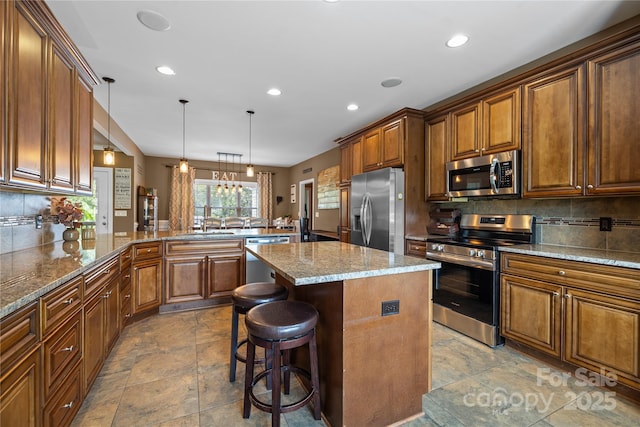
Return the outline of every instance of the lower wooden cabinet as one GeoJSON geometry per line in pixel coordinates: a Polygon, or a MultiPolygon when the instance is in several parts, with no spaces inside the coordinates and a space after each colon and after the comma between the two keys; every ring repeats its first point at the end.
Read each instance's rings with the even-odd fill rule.
{"type": "Polygon", "coordinates": [[[618,383],[640,390],[640,271],[620,267],[604,266],[572,261],[564,261],[527,255],[506,253],[502,255],[501,280],[501,334],[505,337],[562,360],[597,373],[605,373],[616,377],[618,383]]]}
{"type": "Polygon", "coordinates": [[[158,241],[133,245],[133,257],[131,268],[132,308],[132,315],[134,315],[156,309],[162,304],[162,282],[163,278],[162,269],[162,241],[158,241]]]}
{"type": "Polygon", "coordinates": [[[57,390],[43,409],[43,427],[58,427],[70,425],[72,421],[79,409],[83,400],[82,371],[82,363],[78,362],[72,369],[69,375],[65,381],[57,390]]]}
{"type": "Polygon", "coordinates": [[[40,404],[40,377],[41,373],[40,356],[39,346],[22,360],[12,369],[6,373],[3,370],[0,382],[0,425],[16,427],[36,427],[41,425],[40,404]]]}
{"type": "Polygon", "coordinates": [[[405,255],[413,256],[420,258],[426,258],[427,242],[425,241],[410,239],[405,239],[405,255]]]}

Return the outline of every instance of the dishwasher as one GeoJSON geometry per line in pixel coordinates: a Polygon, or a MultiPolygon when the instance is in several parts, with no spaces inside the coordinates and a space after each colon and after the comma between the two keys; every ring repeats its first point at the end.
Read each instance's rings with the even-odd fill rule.
{"type": "MultiPolygon", "coordinates": [[[[263,282],[275,282],[275,275],[273,270],[249,252],[245,250],[246,254],[246,283],[263,282]]],[[[289,236],[261,236],[259,237],[247,237],[245,240],[245,245],[285,244],[290,242],[289,236]]]]}

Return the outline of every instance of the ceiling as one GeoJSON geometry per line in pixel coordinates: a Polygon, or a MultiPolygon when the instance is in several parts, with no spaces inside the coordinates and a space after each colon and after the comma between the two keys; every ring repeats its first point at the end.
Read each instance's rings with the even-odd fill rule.
{"type": "MultiPolygon", "coordinates": [[[[320,0],[293,1],[50,1],[46,2],[100,78],[111,77],[111,117],[147,156],[181,158],[183,141],[183,107],[178,101],[183,98],[189,100],[185,110],[185,142],[187,159],[218,160],[217,152],[241,153],[243,164],[249,161],[249,117],[245,110],[255,110],[251,127],[251,159],[254,164],[289,167],[335,147],[335,140],[406,106],[419,110],[640,13],[640,1],[346,1],[331,3],[320,0]],[[135,16],[141,10],[155,11],[170,21],[171,29],[156,32],[142,25],[135,16]],[[452,50],[444,44],[454,33],[465,33],[471,38],[466,45],[452,50]],[[166,64],[175,70],[175,76],[160,75],[154,68],[166,64]],[[381,87],[382,80],[400,78],[403,84],[389,88],[381,87]],[[283,93],[276,97],[266,94],[269,88],[278,87],[283,93]],[[352,102],[360,105],[357,111],[347,111],[346,106],[352,102]]],[[[107,110],[107,84],[94,87],[94,98],[107,110]]]]}

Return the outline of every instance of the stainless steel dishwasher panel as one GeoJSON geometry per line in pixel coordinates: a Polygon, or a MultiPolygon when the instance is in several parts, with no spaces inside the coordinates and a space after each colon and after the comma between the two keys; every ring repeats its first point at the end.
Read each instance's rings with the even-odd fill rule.
{"type": "MultiPolygon", "coordinates": [[[[273,270],[252,254],[246,250],[246,283],[263,282],[275,282],[275,275],[273,270]]],[[[289,236],[262,236],[258,237],[247,237],[245,241],[245,245],[283,244],[290,243],[290,239],[289,236]]]]}

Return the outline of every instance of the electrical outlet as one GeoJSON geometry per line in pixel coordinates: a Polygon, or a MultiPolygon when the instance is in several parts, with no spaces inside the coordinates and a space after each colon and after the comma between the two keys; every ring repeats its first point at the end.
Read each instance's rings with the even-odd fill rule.
{"type": "Polygon", "coordinates": [[[612,231],[612,218],[610,217],[600,217],[599,221],[600,227],[600,231],[612,231]]]}
{"type": "Polygon", "coordinates": [[[381,315],[384,316],[399,314],[399,300],[394,300],[390,301],[384,301],[382,302],[382,306],[381,315]]]}
{"type": "Polygon", "coordinates": [[[42,229],[43,225],[43,216],[41,215],[36,215],[35,218],[35,228],[38,229],[42,229]]]}

